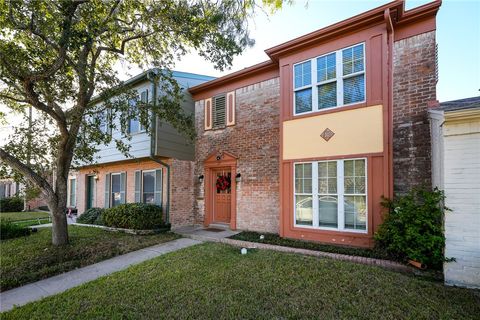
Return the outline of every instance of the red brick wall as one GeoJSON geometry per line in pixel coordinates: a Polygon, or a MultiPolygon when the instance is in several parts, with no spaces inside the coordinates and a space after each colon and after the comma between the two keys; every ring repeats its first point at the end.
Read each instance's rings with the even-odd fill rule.
{"type": "Polygon", "coordinates": [[[395,42],[394,47],[393,65],[394,69],[393,90],[393,153],[394,179],[394,194],[402,194],[408,192],[412,187],[422,185],[431,186],[431,142],[427,102],[436,100],[436,52],[435,31],[433,31],[395,42]]]}
{"type": "Polygon", "coordinates": [[[236,90],[236,125],[224,129],[204,131],[204,104],[203,100],[197,102],[195,112],[197,137],[196,141],[195,188],[195,211],[196,223],[204,223],[204,183],[200,184],[197,177],[204,174],[203,162],[213,150],[226,151],[237,156],[237,171],[242,177],[241,182],[237,184],[237,229],[250,230],[278,233],[279,214],[279,79],[276,78],[242,88],[236,90]]]}
{"type": "Polygon", "coordinates": [[[170,220],[173,228],[180,226],[190,225],[194,225],[194,203],[195,199],[194,194],[194,178],[193,174],[194,170],[194,162],[190,161],[183,161],[174,159],[169,162],[171,166],[171,195],[170,220]]]}
{"type": "MultiPolygon", "coordinates": [[[[163,168],[163,203],[165,208],[167,201],[167,171],[165,167],[149,159],[142,160],[128,161],[99,165],[92,167],[79,169],[77,176],[77,207],[80,214],[85,211],[86,201],[86,176],[90,174],[96,174],[100,179],[96,180],[94,206],[104,208],[105,176],[108,173],[115,173],[126,172],[126,202],[131,203],[135,202],[135,170],[149,170],[163,168]]],[[[164,161],[171,166],[171,178],[170,183],[171,187],[170,200],[170,219],[172,227],[176,227],[187,224],[193,224],[193,187],[191,183],[193,172],[193,162],[168,159],[164,161]],[[187,202],[189,192],[191,200],[187,202]]]]}

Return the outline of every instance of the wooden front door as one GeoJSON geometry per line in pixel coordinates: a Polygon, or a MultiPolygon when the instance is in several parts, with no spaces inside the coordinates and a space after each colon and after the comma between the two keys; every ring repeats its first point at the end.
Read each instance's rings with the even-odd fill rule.
{"type": "Polygon", "coordinates": [[[231,215],[231,171],[227,169],[214,170],[213,192],[214,196],[213,207],[213,222],[230,223],[231,215]]]}

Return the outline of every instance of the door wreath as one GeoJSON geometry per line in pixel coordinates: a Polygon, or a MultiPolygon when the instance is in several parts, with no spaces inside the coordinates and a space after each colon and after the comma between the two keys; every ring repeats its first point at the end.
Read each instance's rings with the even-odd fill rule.
{"type": "Polygon", "coordinates": [[[230,188],[231,184],[231,180],[230,176],[224,175],[217,177],[216,186],[217,190],[224,191],[230,188]]]}

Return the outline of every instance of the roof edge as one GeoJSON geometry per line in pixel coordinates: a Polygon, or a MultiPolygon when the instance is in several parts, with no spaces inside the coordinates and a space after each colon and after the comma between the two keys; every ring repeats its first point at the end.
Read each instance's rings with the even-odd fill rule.
{"type": "Polygon", "coordinates": [[[271,60],[266,61],[262,62],[218,78],[190,88],[189,91],[192,95],[194,95],[202,91],[213,88],[217,86],[236,81],[245,77],[252,76],[256,74],[274,69],[278,67],[278,63],[271,60]]]}
{"type": "Polygon", "coordinates": [[[441,5],[442,0],[435,0],[431,2],[409,10],[405,11],[405,0],[397,0],[362,13],[299,37],[265,50],[266,54],[273,60],[278,60],[279,56],[290,52],[333,37],[353,31],[366,26],[385,21],[384,16],[386,10],[389,10],[394,25],[404,25],[409,24],[430,16],[435,15],[441,5]]]}

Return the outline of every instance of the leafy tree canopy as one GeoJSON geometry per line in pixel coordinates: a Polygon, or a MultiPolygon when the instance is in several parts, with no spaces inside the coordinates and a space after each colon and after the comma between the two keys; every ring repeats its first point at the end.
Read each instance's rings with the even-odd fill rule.
{"type": "MultiPolygon", "coordinates": [[[[120,116],[119,128],[112,120],[108,125],[113,129],[119,130],[127,137],[126,121],[132,117],[139,118],[144,126],[150,126],[146,109],[171,123],[191,137],[193,125],[191,115],[184,114],[180,107],[182,92],[170,73],[175,61],[192,50],[221,70],[230,66],[233,58],[254,43],[248,33],[248,21],[258,6],[274,11],[283,5],[281,0],[264,0],[260,3],[253,0],[226,0],[218,1],[196,0],[59,0],[40,0],[18,1],[0,0],[0,103],[7,107],[8,112],[21,111],[33,106],[38,116],[32,124],[25,122],[18,128],[7,146],[0,148],[0,158],[3,164],[25,177],[28,181],[42,190],[54,215],[54,234],[56,221],[66,204],[66,182],[74,154],[77,161],[92,161],[97,145],[111,142],[110,130],[99,131],[100,115],[107,108],[111,114],[120,116]],[[161,87],[162,98],[145,108],[129,108],[129,101],[140,103],[136,94],[121,83],[117,69],[120,62],[137,65],[142,68],[154,67],[161,71],[154,75],[161,87]],[[55,187],[45,179],[43,173],[52,163],[56,178],[55,187]],[[91,102],[94,95],[99,95],[104,102],[101,107],[91,102]]],[[[123,140],[115,141],[119,149],[128,155],[128,143],[123,140]]]]}

